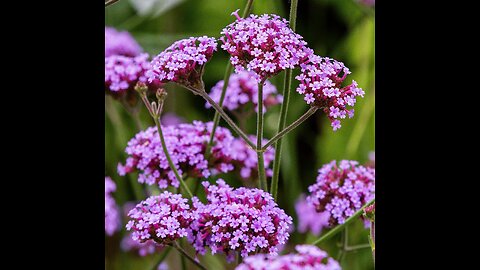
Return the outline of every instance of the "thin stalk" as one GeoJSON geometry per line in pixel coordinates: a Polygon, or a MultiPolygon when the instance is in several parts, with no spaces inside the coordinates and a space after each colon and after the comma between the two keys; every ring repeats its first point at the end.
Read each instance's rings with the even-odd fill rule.
{"type": "Polygon", "coordinates": [[[166,249],[161,255],[159,259],[154,265],[151,269],[154,270],[156,270],[158,267],[165,259],[171,250],[171,248],[170,247],[166,247],[166,249]]]}
{"type": "Polygon", "coordinates": [[[180,183],[182,187],[187,193],[190,198],[194,197],[193,196],[193,195],[189,188],[184,181],[177,171],[176,167],[171,158],[166,145],[162,129],[160,122],[160,118],[158,117],[154,117],[154,120],[157,127],[159,136],[161,141],[162,147],[168,161],[170,167],[173,171],[177,179],[180,183]]]}
{"type": "Polygon", "coordinates": [[[268,184],[266,180],[266,175],[264,163],[264,152],[258,150],[260,150],[262,146],[263,136],[263,123],[264,119],[263,106],[263,89],[264,79],[258,84],[258,88],[257,115],[257,134],[256,132],[257,139],[257,143],[256,150],[257,148],[258,167],[259,184],[260,188],[268,192],[268,184]]]}
{"type": "Polygon", "coordinates": [[[204,91],[198,91],[198,94],[204,98],[213,108],[218,111],[220,115],[234,131],[236,134],[243,138],[248,145],[253,149],[255,150],[256,146],[248,137],[235,123],[226,113],[216,102],[212,100],[208,94],[204,91]]]}
{"type": "Polygon", "coordinates": [[[371,222],[370,233],[369,242],[369,246],[371,246],[372,252],[374,262],[375,264],[375,222],[371,222]]]}
{"type": "Polygon", "coordinates": [[[199,268],[205,270],[207,270],[207,268],[198,262],[188,254],[185,250],[181,248],[177,242],[173,242],[172,246],[180,252],[184,257],[188,259],[193,263],[199,268]]]}
{"type": "MultiPolygon", "coordinates": [[[[224,75],[224,79],[223,80],[224,82],[219,102],[219,106],[222,108],[231,73],[232,73],[233,69],[233,65],[228,60],[224,75]]],[[[215,131],[219,123],[220,119],[220,114],[217,110],[214,115],[213,124],[212,133],[211,133],[209,142],[206,149],[206,153],[207,159],[210,154],[210,150],[213,144],[214,137],[215,131]]],[[[248,0],[246,5],[243,11],[242,17],[245,18],[249,14],[253,4],[254,0],[248,0]]]]}
{"type": "Polygon", "coordinates": [[[154,110],[149,103],[147,98],[145,94],[141,94],[142,100],[153,118],[157,128],[163,150],[168,162],[170,167],[173,171],[177,179],[185,190],[191,199],[194,196],[178,172],[175,165],[172,160],[167,148],[164,137],[163,132],[160,121],[160,117],[163,107],[163,101],[159,101],[158,110],[154,110]]]}
{"type": "Polygon", "coordinates": [[[120,0],[109,0],[105,2],[105,7],[107,7],[119,1],[120,0]]]}
{"type": "Polygon", "coordinates": [[[370,248],[370,244],[361,244],[357,245],[351,246],[347,246],[343,249],[348,252],[355,251],[361,249],[370,248]]]}
{"type": "MultiPolygon", "coordinates": [[[[288,126],[281,131],[279,132],[264,145],[260,150],[264,151],[270,146],[278,140],[280,139],[292,130],[294,129],[306,120],[312,115],[319,109],[319,107],[313,106],[298,119],[296,120],[288,126]]],[[[278,148],[274,150],[278,151],[278,148]]]]}
{"type": "Polygon", "coordinates": [[[312,245],[317,245],[326,240],[330,238],[340,231],[349,224],[357,218],[362,214],[364,209],[375,201],[375,198],[373,199],[367,203],[350,217],[342,224],[339,225],[334,228],[312,243],[312,245]]]}
{"type": "MultiPolygon", "coordinates": [[[[283,93],[283,101],[281,106],[278,126],[277,133],[278,133],[285,128],[290,97],[290,92],[292,76],[292,69],[287,69],[285,73],[284,82],[283,93]]],[[[271,189],[270,191],[275,201],[277,197],[279,176],[281,160],[282,146],[282,142],[281,138],[275,143],[275,155],[273,165],[273,173],[271,183],[271,189]]],[[[290,27],[295,32],[296,24],[296,18],[297,12],[298,0],[291,0],[289,19],[290,27]]]]}

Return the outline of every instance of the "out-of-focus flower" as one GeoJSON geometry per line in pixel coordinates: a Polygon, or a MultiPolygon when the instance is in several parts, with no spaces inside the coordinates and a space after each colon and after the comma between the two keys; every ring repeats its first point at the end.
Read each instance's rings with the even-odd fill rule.
{"type": "Polygon", "coordinates": [[[131,34],[126,31],[118,31],[114,28],[105,26],[105,58],[114,55],[119,55],[131,57],[134,57],[138,55],[143,51],[141,47],[131,35],[131,34]]]}
{"type": "MultiPolygon", "coordinates": [[[[235,138],[231,146],[232,152],[233,163],[236,171],[238,171],[242,180],[254,180],[258,178],[258,160],[257,153],[241,138],[235,138]]],[[[275,156],[275,151],[273,147],[269,147],[264,153],[264,165],[266,169],[266,176],[271,177],[273,173],[272,169],[269,167],[275,156]]],[[[251,134],[249,137],[251,141],[256,142],[257,137],[251,134]]],[[[267,139],[263,139],[262,144],[266,144],[268,141],[267,139]]]]}
{"type": "Polygon", "coordinates": [[[304,194],[302,194],[295,204],[295,208],[297,215],[298,222],[298,226],[297,230],[301,233],[311,232],[312,234],[317,236],[321,233],[323,228],[328,227],[330,215],[324,212],[320,213],[317,212],[313,204],[307,202],[304,194]]]}
{"type": "Polygon", "coordinates": [[[114,234],[118,230],[120,226],[120,220],[119,211],[114,199],[111,194],[113,192],[116,190],[116,185],[110,177],[105,177],[105,233],[110,236],[114,234]]]}

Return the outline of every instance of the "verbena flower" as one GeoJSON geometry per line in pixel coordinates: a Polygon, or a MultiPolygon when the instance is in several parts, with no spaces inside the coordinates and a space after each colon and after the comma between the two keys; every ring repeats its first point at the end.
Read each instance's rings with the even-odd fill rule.
{"type": "Polygon", "coordinates": [[[203,182],[207,196],[207,203],[203,204],[195,197],[193,201],[195,220],[192,224],[188,238],[198,253],[202,254],[206,253],[206,247],[210,247],[212,254],[219,253],[225,253],[229,261],[233,260],[236,252],[240,252],[242,257],[258,252],[277,254],[278,246],[285,244],[289,237],[289,227],[292,222],[292,218],[279,208],[269,193],[256,188],[250,189],[244,187],[232,188],[220,178],[215,185],[211,185],[207,182],[203,182]]]}
{"type": "Polygon", "coordinates": [[[131,57],[118,55],[113,55],[105,58],[105,87],[106,91],[113,95],[120,95],[127,91],[133,91],[137,82],[146,82],[145,72],[150,68],[150,63],[148,60],[148,54],[144,53],[135,57],[131,57]]]}
{"type": "Polygon", "coordinates": [[[151,61],[152,69],[147,72],[147,76],[150,83],[155,80],[158,80],[163,83],[174,82],[187,87],[188,88],[203,89],[202,78],[204,65],[209,61],[213,54],[213,52],[217,50],[217,42],[215,38],[204,36],[200,37],[191,37],[187,39],[183,39],[175,42],[158,55],[151,61]]]}
{"type": "Polygon", "coordinates": [[[125,56],[134,57],[138,55],[143,51],[141,47],[130,34],[126,31],[118,31],[114,28],[105,26],[105,58],[114,55],[120,55],[125,56]]]}
{"type": "Polygon", "coordinates": [[[105,233],[110,236],[114,234],[118,230],[120,226],[120,218],[119,211],[114,199],[111,194],[113,192],[116,190],[116,186],[110,177],[105,177],[105,233]]]}
{"type": "Polygon", "coordinates": [[[316,183],[308,187],[310,194],[307,198],[307,201],[312,204],[319,213],[328,213],[330,216],[328,225],[333,226],[344,223],[347,218],[351,216],[365,204],[375,197],[375,169],[358,165],[357,161],[342,160],[339,164],[335,161],[326,164],[319,169],[316,183]]]}
{"type": "MultiPolygon", "coordinates": [[[[174,126],[170,126],[162,127],[164,137],[168,151],[180,175],[184,174],[188,177],[199,178],[204,178],[221,173],[225,173],[233,170],[232,159],[232,151],[231,146],[233,142],[234,138],[228,129],[222,127],[218,127],[215,132],[214,141],[209,162],[205,158],[205,153],[206,147],[209,141],[213,123],[211,122],[206,123],[194,120],[193,124],[181,124],[174,126]]],[[[150,185],[157,184],[159,188],[164,189],[170,185],[175,187],[179,187],[179,183],[170,167],[167,159],[164,153],[156,127],[151,127],[143,131],[139,132],[129,141],[125,151],[129,155],[124,165],[118,164],[118,172],[121,176],[135,171],[139,171],[138,182],[150,185]]]]}
{"type": "Polygon", "coordinates": [[[166,113],[162,113],[161,120],[161,124],[165,126],[174,126],[183,123],[187,122],[181,117],[172,112],[168,112],[166,113]]]}
{"type": "Polygon", "coordinates": [[[230,61],[235,67],[236,72],[246,69],[254,72],[257,82],[277,74],[281,71],[287,69],[292,69],[307,60],[309,55],[313,54],[313,50],[307,47],[307,44],[299,34],[294,33],[289,26],[288,21],[274,14],[265,14],[261,16],[251,15],[245,19],[238,16],[238,10],[231,14],[236,16],[237,20],[224,28],[221,33],[223,36],[219,39],[224,43],[221,47],[231,55],[230,61]]]}
{"type": "Polygon", "coordinates": [[[297,253],[288,254],[280,256],[272,256],[264,254],[258,254],[245,258],[242,263],[235,268],[235,270],[296,270],[302,269],[335,270],[341,270],[340,264],[332,258],[328,257],[328,254],[317,247],[312,245],[297,245],[295,248],[297,253]]]}
{"type": "Polygon", "coordinates": [[[365,217],[372,222],[375,222],[375,203],[374,203],[364,208],[364,217],[365,217]]]}
{"type": "Polygon", "coordinates": [[[175,194],[165,191],[157,196],[152,196],[141,202],[127,214],[132,219],[126,224],[127,231],[133,231],[132,236],[133,241],[145,242],[149,240],[153,240],[161,245],[166,245],[170,244],[177,239],[187,236],[187,230],[193,220],[193,218],[190,207],[187,203],[189,201],[179,194],[175,194]]]}
{"type": "MultiPolygon", "coordinates": [[[[236,111],[240,113],[250,110],[253,107],[255,111],[257,110],[258,98],[258,85],[255,80],[253,73],[246,71],[241,71],[240,73],[231,75],[229,81],[226,91],[223,106],[230,111],[236,111]],[[246,107],[250,105],[252,107],[246,107]]],[[[267,80],[263,87],[263,112],[265,113],[268,107],[281,103],[283,100],[283,96],[277,93],[276,87],[267,80]]],[[[211,89],[210,96],[215,102],[219,103],[224,83],[222,79],[211,89]]],[[[205,107],[209,108],[212,106],[207,102],[205,107]]]]}
{"type": "MultiPolygon", "coordinates": [[[[232,154],[233,162],[235,170],[239,172],[240,176],[243,180],[253,180],[258,179],[258,159],[256,151],[251,148],[242,138],[235,138],[231,146],[232,150],[232,154]]],[[[269,147],[264,153],[264,165],[266,169],[266,176],[270,178],[273,174],[273,170],[268,167],[271,165],[275,155],[275,150],[273,147],[269,147]]],[[[257,137],[251,134],[249,137],[251,141],[256,142],[257,137]]],[[[266,144],[269,140],[263,139],[262,144],[266,144]]]]}
{"type": "Polygon", "coordinates": [[[123,238],[121,242],[121,248],[123,251],[130,252],[134,252],[143,257],[152,254],[160,252],[163,250],[164,246],[161,245],[157,243],[152,240],[148,240],[144,242],[143,243],[132,239],[132,234],[130,233],[123,238]]]}
{"type": "Polygon", "coordinates": [[[309,232],[317,236],[322,232],[323,228],[328,227],[330,215],[326,212],[318,213],[316,210],[314,205],[306,201],[305,195],[303,193],[295,204],[295,208],[298,222],[297,226],[297,230],[301,233],[305,233],[309,232]]]}
{"type": "Polygon", "coordinates": [[[355,81],[346,86],[342,87],[342,83],[351,72],[343,63],[327,57],[323,57],[312,55],[309,59],[308,63],[301,64],[301,74],[295,77],[300,83],[296,91],[304,96],[305,103],[322,108],[330,120],[334,131],[341,127],[340,120],[346,118],[347,115],[350,119],[354,114],[354,109],[348,110],[347,106],[353,107],[356,102],[356,96],[364,97],[364,92],[355,81]]]}

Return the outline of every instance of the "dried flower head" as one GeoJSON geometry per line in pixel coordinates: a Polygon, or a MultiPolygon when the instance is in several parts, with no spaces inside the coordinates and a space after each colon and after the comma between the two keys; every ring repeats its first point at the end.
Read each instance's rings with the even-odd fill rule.
{"type": "MultiPolygon", "coordinates": [[[[189,177],[198,178],[204,178],[221,173],[225,173],[233,170],[231,145],[234,139],[229,130],[225,128],[219,127],[215,130],[214,144],[211,150],[211,155],[208,161],[205,158],[206,145],[209,141],[213,123],[211,122],[206,123],[195,120],[192,124],[178,124],[180,125],[162,127],[164,137],[166,145],[173,162],[178,170],[179,174],[185,174],[189,177]]],[[[130,140],[125,151],[128,155],[125,165],[118,164],[118,172],[121,176],[135,171],[139,171],[138,181],[150,185],[157,184],[159,188],[164,189],[170,185],[175,187],[179,187],[179,183],[170,167],[162,147],[158,132],[156,127],[152,127],[140,132],[130,140]]]]}
{"type": "Polygon", "coordinates": [[[147,76],[150,83],[155,80],[158,80],[163,83],[174,82],[184,86],[192,90],[191,88],[198,90],[203,89],[203,83],[202,78],[204,65],[209,61],[213,54],[213,52],[217,50],[217,42],[215,38],[204,36],[200,37],[191,37],[187,39],[183,39],[175,42],[170,46],[158,55],[151,61],[152,69],[147,72],[147,76]]]}
{"type": "Polygon", "coordinates": [[[342,160],[337,167],[336,160],[326,164],[319,169],[316,183],[307,188],[311,194],[307,197],[307,201],[312,204],[319,213],[324,212],[330,214],[329,222],[329,226],[333,226],[344,223],[347,218],[351,216],[365,204],[375,197],[375,169],[358,165],[357,161],[342,160]]]}
{"type": "Polygon", "coordinates": [[[237,20],[224,28],[221,33],[223,36],[219,39],[224,43],[221,47],[231,55],[230,62],[235,66],[236,72],[246,69],[254,72],[255,78],[258,82],[267,78],[273,76],[286,69],[292,69],[307,60],[309,55],[313,54],[313,50],[307,47],[307,44],[299,34],[294,33],[289,26],[288,21],[274,14],[265,14],[261,16],[251,15],[245,19],[238,16],[238,10],[231,14],[236,16],[237,20]]]}
{"type": "Polygon", "coordinates": [[[135,40],[127,31],[123,31],[119,32],[114,28],[105,26],[105,58],[114,55],[119,55],[131,57],[134,57],[138,55],[143,51],[139,44],[135,40]]]}
{"type": "Polygon", "coordinates": [[[340,264],[335,260],[329,257],[328,254],[317,247],[312,245],[297,245],[295,248],[297,253],[288,254],[280,256],[271,256],[264,254],[259,254],[245,258],[242,263],[235,268],[235,270],[293,270],[302,269],[335,270],[341,270],[340,264]]]}
{"type": "Polygon", "coordinates": [[[301,65],[301,74],[295,77],[300,83],[296,91],[304,96],[304,100],[309,104],[322,108],[330,120],[334,131],[340,128],[340,119],[344,119],[348,115],[349,118],[353,117],[354,109],[348,110],[347,106],[354,106],[357,96],[364,97],[364,92],[354,80],[350,85],[342,87],[342,83],[351,72],[343,63],[327,57],[322,57],[313,55],[309,57],[309,62],[301,65]]]}
{"type": "Polygon", "coordinates": [[[292,218],[279,208],[269,193],[256,188],[250,189],[243,187],[234,189],[227,184],[220,178],[215,185],[211,185],[207,182],[203,182],[207,196],[207,203],[204,204],[194,197],[193,204],[195,220],[192,224],[188,238],[198,253],[202,254],[206,253],[206,247],[210,247],[212,254],[219,253],[225,253],[229,261],[233,260],[235,253],[239,251],[242,257],[258,252],[277,254],[278,246],[285,244],[289,237],[289,228],[292,223],[292,218]]]}
{"type": "MultiPolygon", "coordinates": [[[[254,78],[254,73],[246,71],[242,71],[237,74],[232,74],[229,79],[228,86],[226,90],[225,97],[223,104],[229,111],[235,111],[239,113],[245,112],[249,110],[249,104],[256,112],[258,101],[258,85],[254,78]]],[[[265,114],[268,107],[279,104],[283,101],[283,96],[277,93],[276,87],[267,80],[263,87],[263,109],[265,114]]],[[[224,83],[222,79],[211,89],[210,96],[215,102],[219,103],[224,83]]],[[[205,107],[209,108],[212,106],[207,102],[205,107]]]]}
{"type": "Polygon", "coordinates": [[[157,196],[152,196],[141,202],[127,214],[132,219],[127,222],[126,227],[128,231],[132,231],[132,239],[141,242],[152,240],[161,245],[167,245],[178,239],[187,235],[187,230],[193,220],[193,218],[190,207],[187,203],[189,201],[179,194],[175,194],[165,191],[157,196]]]}
{"type": "Polygon", "coordinates": [[[118,230],[120,226],[120,218],[119,211],[114,199],[111,194],[113,192],[116,190],[116,186],[110,177],[105,177],[105,233],[110,236],[114,234],[118,230]]]}

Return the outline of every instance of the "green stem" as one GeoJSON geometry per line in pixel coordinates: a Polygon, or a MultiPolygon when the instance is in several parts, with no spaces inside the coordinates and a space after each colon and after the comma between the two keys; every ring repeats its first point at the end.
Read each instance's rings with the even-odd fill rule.
{"type": "MultiPolygon", "coordinates": [[[[277,133],[281,131],[285,128],[290,97],[290,92],[292,76],[292,70],[288,69],[285,73],[283,91],[283,101],[281,106],[279,119],[277,133]]],[[[271,189],[270,191],[275,201],[277,197],[279,176],[281,160],[282,146],[282,142],[281,138],[275,143],[275,155],[273,165],[273,173],[271,183],[271,189]]],[[[298,0],[292,0],[290,7],[289,21],[291,29],[295,32],[296,24],[296,18],[297,12],[298,0]]]]}
{"type": "Polygon", "coordinates": [[[181,185],[187,193],[190,198],[194,197],[192,193],[178,172],[175,165],[172,160],[169,153],[165,142],[163,133],[162,128],[160,122],[160,117],[158,116],[153,118],[157,127],[159,136],[161,141],[162,147],[168,161],[170,167],[173,171],[177,179],[180,183],[181,185]]]}
{"type": "Polygon", "coordinates": [[[151,104],[149,104],[148,100],[144,92],[141,96],[142,100],[153,118],[157,128],[163,150],[168,162],[170,167],[173,171],[177,179],[185,190],[190,198],[194,197],[192,193],[178,172],[175,165],[172,160],[167,148],[164,137],[163,132],[160,121],[160,118],[163,107],[163,100],[159,100],[158,110],[153,109],[151,104]]]}
{"type": "Polygon", "coordinates": [[[204,91],[198,91],[197,93],[201,96],[215,109],[219,112],[220,115],[234,131],[236,134],[243,138],[248,145],[253,149],[255,150],[256,146],[248,137],[235,123],[226,113],[216,102],[212,100],[208,94],[204,91]]]}
{"type": "Polygon", "coordinates": [[[343,249],[348,252],[355,251],[361,249],[370,248],[370,244],[361,244],[357,245],[351,246],[347,246],[343,249]]]}
{"type": "Polygon", "coordinates": [[[260,189],[262,189],[268,192],[268,184],[266,180],[266,175],[264,163],[264,152],[258,150],[260,150],[262,146],[263,136],[263,124],[264,120],[263,105],[263,89],[264,79],[258,84],[258,88],[257,115],[257,134],[256,132],[257,139],[257,143],[256,150],[257,148],[258,167],[258,172],[260,189]]]}
{"type": "MultiPolygon", "coordinates": [[[[278,140],[279,140],[288,133],[292,130],[294,129],[306,120],[312,115],[319,109],[319,107],[313,106],[299,118],[281,131],[279,132],[264,145],[260,150],[264,151],[270,146],[278,140]]],[[[278,151],[278,149],[275,150],[278,151]]]]}
{"type": "Polygon", "coordinates": [[[173,242],[172,246],[178,250],[184,257],[188,259],[193,263],[199,268],[205,270],[207,270],[207,268],[198,262],[188,254],[185,250],[181,248],[177,242],[173,242]]]}
{"type": "MultiPolygon", "coordinates": [[[[219,106],[222,107],[229,82],[230,76],[233,70],[233,65],[228,60],[224,75],[223,83],[224,82],[219,102],[219,106]]],[[[206,149],[206,156],[208,160],[208,158],[210,154],[210,150],[213,145],[214,136],[216,129],[218,126],[220,119],[220,113],[216,110],[213,121],[213,126],[209,142],[206,149]]],[[[242,17],[245,18],[249,14],[253,4],[254,0],[248,0],[246,5],[244,9],[242,17]]]]}
{"type": "Polygon", "coordinates": [[[166,249],[161,255],[159,258],[159,259],[154,265],[151,269],[153,270],[157,270],[158,266],[163,262],[171,250],[171,248],[170,247],[166,247],[166,249]]]}
{"type": "Polygon", "coordinates": [[[312,243],[312,245],[317,245],[322,242],[330,238],[340,231],[350,223],[360,216],[362,214],[364,209],[375,201],[375,198],[373,199],[367,203],[350,217],[342,224],[339,225],[334,228],[312,243]]]}

